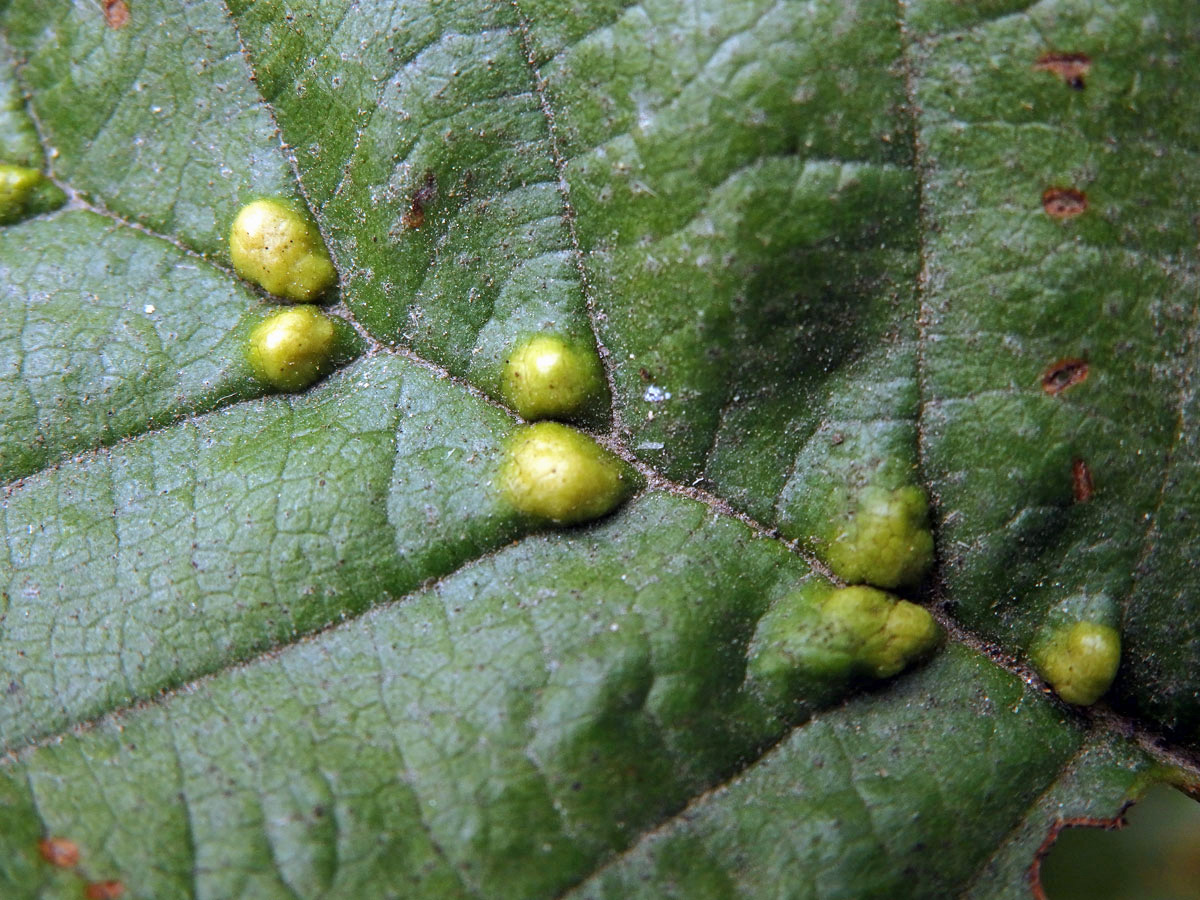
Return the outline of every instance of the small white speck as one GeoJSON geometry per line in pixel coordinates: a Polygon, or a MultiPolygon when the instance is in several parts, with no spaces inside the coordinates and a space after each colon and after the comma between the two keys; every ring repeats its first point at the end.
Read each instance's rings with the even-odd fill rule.
{"type": "Polygon", "coordinates": [[[665,446],[663,442],[647,441],[643,441],[636,446],[636,450],[662,450],[665,446]]]}
{"type": "Polygon", "coordinates": [[[152,304],[146,304],[144,307],[144,314],[152,314],[156,311],[156,307],[152,304]]]}
{"type": "Polygon", "coordinates": [[[619,625],[616,623],[612,623],[610,626],[610,631],[613,632],[617,632],[619,629],[619,625]]]}
{"type": "Polygon", "coordinates": [[[646,390],[643,397],[645,402],[656,403],[662,402],[671,399],[671,393],[656,385],[650,385],[646,390]]]}

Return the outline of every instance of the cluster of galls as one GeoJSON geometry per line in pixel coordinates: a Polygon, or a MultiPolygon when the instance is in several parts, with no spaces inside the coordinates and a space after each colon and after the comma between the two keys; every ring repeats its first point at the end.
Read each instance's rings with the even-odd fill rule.
{"type": "Polygon", "coordinates": [[[233,223],[230,234],[230,255],[237,273],[284,300],[303,305],[273,311],[253,329],[246,346],[246,359],[256,378],[275,389],[297,392],[331,371],[339,335],[338,322],[310,303],[325,293],[336,280],[336,272],[323,241],[314,223],[303,211],[275,199],[259,199],[243,207],[233,223]]]}
{"type": "MultiPolygon", "coordinates": [[[[775,603],[761,622],[749,659],[750,676],[763,690],[810,693],[853,676],[885,679],[932,650],[942,633],[926,609],[880,591],[920,583],[934,560],[926,492],[913,484],[896,488],[866,487],[815,547],[846,589],[816,581],[775,603]]],[[[592,343],[551,333],[534,333],[517,341],[504,361],[499,380],[500,397],[525,421],[507,441],[496,483],[502,504],[536,524],[571,525],[607,515],[630,495],[638,479],[629,466],[587,434],[561,423],[600,418],[608,395],[599,357],[592,343]]],[[[282,299],[299,304],[270,314],[253,329],[246,347],[246,360],[258,380],[280,391],[301,391],[332,369],[343,323],[312,305],[336,281],[336,272],[317,228],[305,212],[276,199],[260,199],[242,208],[230,233],[230,254],[237,273],[282,299]]],[[[1119,635],[1110,627],[1082,622],[1045,631],[1033,652],[1034,664],[1067,702],[1094,703],[1113,681],[1120,656],[1119,635]]],[[[30,179],[11,173],[0,179],[0,197],[29,190],[30,179]]]]}
{"type": "MultiPolygon", "coordinates": [[[[242,208],[231,227],[230,254],[236,272],[281,299],[301,305],[272,312],[251,331],[244,356],[257,379],[280,391],[301,391],[332,370],[343,323],[312,304],[334,284],[337,274],[315,223],[298,208],[275,199],[259,199],[242,208]]],[[[586,434],[555,421],[521,426],[509,440],[497,481],[503,501],[520,515],[541,523],[564,525],[588,521],[607,514],[628,496],[636,482],[632,469],[586,434]]],[[[505,361],[500,379],[500,396],[526,421],[553,419],[574,421],[598,415],[606,397],[605,381],[596,348],[552,334],[539,333],[520,340],[505,361]]]]}
{"type": "MultiPolygon", "coordinates": [[[[628,497],[637,479],[629,466],[585,433],[555,421],[542,421],[521,428],[509,439],[498,485],[507,502],[522,515],[553,524],[575,524],[604,516],[628,497]]],[[[594,347],[553,334],[539,333],[519,341],[504,362],[499,390],[507,403],[526,421],[557,419],[572,421],[595,416],[606,399],[606,388],[599,357],[594,347]]]]}

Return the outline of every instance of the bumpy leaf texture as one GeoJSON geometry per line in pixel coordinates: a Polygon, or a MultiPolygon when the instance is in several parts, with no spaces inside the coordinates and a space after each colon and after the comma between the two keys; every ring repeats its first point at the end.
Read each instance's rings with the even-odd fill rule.
{"type": "Polygon", "coordinates": [[[0,163],[28,168],[41,193],[1,198],[13,222],[0,229],[0,746],[0,896],[7,898],[690,898],[1027,897],[1046,838],[1071,820],[1111,818],[1155,781],[1200,785],[1190,749],[1200,742],[1200,495],[1196,353],[1200,176],[1200,6],[1192,0],[289,0],[10,0],[0,4],[0,163]],[[539,332],[599,354],[607,382],[604,410],[581,425],[636,470],[633,498],[600,522],[559,529],[515,511],[496,475],[521,421],[502,402],[505,355],[539,332]],[[305,392],[272,394],[245,362],[246,337],[277,303],[232,271],[227,233],[240,207],[263,197],[310,209],[340,274],[326,308],[358,331],[338,370],[305,392]],[[1062,703],[1035,671],[1061,690],[1067,629],[1081,622],[1122,636],[1117,683],[1093,711],[1062,703]],[[894,615],[927,616],[888,599],[832,614],[839,583],[871,582],[933,611],[946,635],[933,653],[900,653],[894,615]]]}

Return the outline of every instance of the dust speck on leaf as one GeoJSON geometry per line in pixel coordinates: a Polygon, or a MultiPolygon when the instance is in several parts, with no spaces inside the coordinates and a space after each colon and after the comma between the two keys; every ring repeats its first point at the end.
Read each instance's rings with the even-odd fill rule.
{"type": "Polygon", "coordinates": [[[410,208],[401,218],[402,225],[409,229],[416,229],[421,227],[425,220],[425,208],[435,200],[438,194],[438,186],[436,176],[433,171],[427,171],[422,185],[413,193],[410,208]]]}
{"type": "Polygon", "coordinates": [[[1082,90],[1086,87],[1085,78],[1091,67],[1091,59],[1084,53],[1075,53],[1051,52],[1042,55],[1034,65],[1034,70],[1048,72],[1058,77],[1067,85],[1076,90],[1082,90]]]}
{"type": "Polygon", "coordinates": [[[1061,359],[1048,369],[1042,377],[1042,388],[1047,394],[1056,395],[1074,385],[1081,383],[1087,379],[1089,372],[1089,366],[1086,360],[1075,358],[1061,359]]]}
{"type": "Polygon", "coordinates": [[[1047,214],[1056,219],[1069,219],[1083,214],[1088,209],[1088,202],[1085,193],[1075,188],[1063,187],[1049,187],[1042,193],[1042,205],[1047,214]]]}
{"type": "Polygon", "coordinates": [[[130,10],[126,0],[103,0],[103,6],[105,21],[110,28],[117,29],[121,28],[129,23],[131,16],[130,10]]]}
{"type": "Polygon", "coordinates": [[[1073,491],[1076,502],[1084,503],[1090,500],[1094,493],[1094,485],[1090,469],[1086,462],[1082,459],[1076,458],[1072,463],[1072,469],[1073,491]]]}
{"type": "Polygon", "coordinates": [[[78,863],[80,855],[78,845],[69,839],[61,837],[51,837],[39,841],[38,848],[41,855],[46,861],[55,866],[69,869],[78,863]]]}
{"type": "Polygon", "coordinates": [[[118,880],[109,880],[107,881],[89,883],[86,887],[84,893],[86,900],[117,900],[125,894],[125,884],[118,880]]]}

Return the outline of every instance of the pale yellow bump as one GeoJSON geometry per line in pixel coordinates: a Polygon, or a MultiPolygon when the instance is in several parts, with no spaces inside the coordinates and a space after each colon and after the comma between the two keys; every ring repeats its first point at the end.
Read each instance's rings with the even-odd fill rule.
{"type": "Polygon", "coordinates": [[[291,301],[312,301],[326,291],[336,280],[336,273],[324,243],[314,223],[304,214],[284,203],[273,199],[260,199],[244,206],[233,223],[230,234],[230,253],[235,270],[243,277],[259,285],[272,294],[291,301]]]}
{"type": "Polygon", "coordinates": [[[603,375],[598,355],[591,349],[569,343],[557,335],[538,334],[518,344],[505,361],[501,378],[501,393],[506,402],[526,420],[576,418],[585,413],[599,397],[603,389],[603,375]]]}
{"type": "Polygon", "coordinates": [[[336,337],[336,330],[332,319],[313,305],[301,305],[277,311],[258,324],[250,334],[246,347],[246,359],[257,378],[278,390],[295,391],[305,388],[329,370],[336,337]]]}
{"type": "Polygon", "coordinates": [[[853,513],[834,523],[832,537],[822,548],[823,557],[838,577],[850,583],[865,583],[886,589],[918,583],[933,563],[934,545],[928,522],[928,498],[921,488],[912,485],[893,490],[871,487],[862,492],[853,513]]]}
{"type": "Polygon", "coordinates": [[[32,213],[45,212],[61,206],[66,199],[65,194],[39,170],[23,166],[0,163],[0,224],[13,223],[32,213]]]}
{"type": "Polygon", "coordinates": [[[1119,632],[1110,626],[1092,622],[1077,622],[1069,626],[1057,628],[1035,646],[1031,655],[1035,667],[1063,700],[1069,703],[1085,706],[1095,703],[1108,690],[1116,676],[1121,657],[1121,641],[1119,632]]]}
{"type": "Polygon", "coordinates": [[[615,509],[628,495],[635,485],[632,471],[620,460],[582,432],[557,423],[545,422],[522,428],[509,440],[500,470],[499,483],[502,494],[517,511],[532,518],[559,524],[574,524],[598,518],[615,509]]]}
{"type": "Polygon", "coordinates": [[[855,586],[833,590],[822,605],[822,613],[829,623],[853,637],[851,644],[860,666],[876,678],[887,678],[899,673],[913,660],[921,656],[938,643],[942,631],[928,611],[922,607],[869,587],[855,586]]]}

